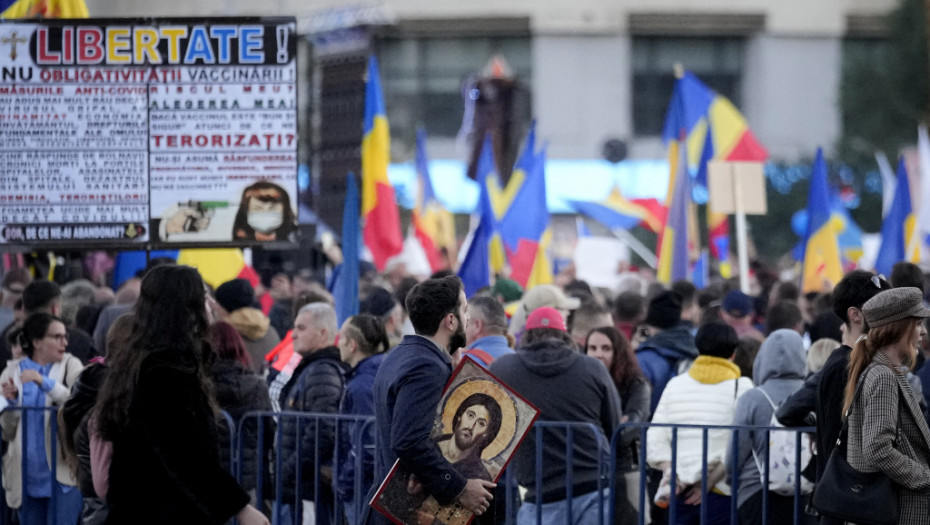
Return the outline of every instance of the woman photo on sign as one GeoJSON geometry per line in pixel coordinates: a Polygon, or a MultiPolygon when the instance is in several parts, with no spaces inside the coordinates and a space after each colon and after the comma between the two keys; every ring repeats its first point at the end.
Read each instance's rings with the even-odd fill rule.
{"type": "Polygon", "coordinates": [[[233,226],[233,240],[258,241],[289,241],[296,230],[296,216],[290,204],[290,198],[288,192],[276,184],[265,181],[260,181],[246,187],[243,191],[239,209],[236,215],[233,226]]]}
{"type": "Polygon", "coordinates": [[[906,376],[907,368],[913,366],[922,332],[921,320],[930,316],[930,310],[924,306],[921,291],[916,288],[896,288],[880,292],[864,304],[862,310],[870,329],[868,335],[860,338],[850,356],[849,375],[845,389],[844,408],[848,424],[847,460],[850,466],[860,472],[882,472],[897,486],[897,500],[900,524],[926,523],[930,507],[930,431],[906,376]]]}

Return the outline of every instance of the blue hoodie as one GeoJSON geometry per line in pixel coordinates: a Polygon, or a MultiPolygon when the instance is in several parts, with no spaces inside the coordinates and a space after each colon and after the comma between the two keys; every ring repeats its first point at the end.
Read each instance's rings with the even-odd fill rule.
{"type": "Polygon", "coordinates": [[[652,386],[652,392],[650,404],[650,413],[654,413],[663,392],[669,380],[680,372],[679,367],[682,363],[689,363],[698,357],[698,351],[695,345],[693,337],[687,325],[681,324],[675,327],[662,331],[652,336],[642,343],[635,353],[637,359],[644,374],[652,386]]]}

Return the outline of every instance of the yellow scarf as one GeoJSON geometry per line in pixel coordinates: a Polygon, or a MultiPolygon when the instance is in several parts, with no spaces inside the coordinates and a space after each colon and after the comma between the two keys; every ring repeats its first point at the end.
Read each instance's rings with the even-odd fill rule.
{"type": "Polygon", "coordinates": [[[700,383],[709,384],[715,384],[729,380],[738,379],[741,374],[739,367],[727,359],[716,357],[702,355],[697,358],[689,369],[688,374],[700,383]]]}

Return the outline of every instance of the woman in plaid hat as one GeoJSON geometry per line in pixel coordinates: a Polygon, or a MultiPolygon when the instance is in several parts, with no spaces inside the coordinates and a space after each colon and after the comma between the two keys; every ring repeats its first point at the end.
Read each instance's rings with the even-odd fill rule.
{"type": "Polygon", "coordinates": [[[930,505],[930,431],[905,374],[916,358],[917,346],[921,336],[921,320],[930,316],[930,310],[923,305],[921,291],[916,288],[894,288],[879,293],[865,303],[862,309],[870,331],[858,341],[850,356],[849,378],[845,390],[844,413],[848,419],[847,459],[852,467],[863,472],[883,472],[898,485],[899,524],[926,523],[930,505]],[[855,392],[862,386],[858,397],[855,392]]]}

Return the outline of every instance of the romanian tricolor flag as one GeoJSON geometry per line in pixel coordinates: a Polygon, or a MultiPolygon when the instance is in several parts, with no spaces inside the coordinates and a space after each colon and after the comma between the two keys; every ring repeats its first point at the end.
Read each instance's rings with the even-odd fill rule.
{"type": "Polygon", "coordinates": [[[615,185],[606,199],[596,202],[569,200],[569,204],[578,212],[595,220],[609,229],[617,229],[628,230],[636,226],[643,226],[657,233],[661,231],[664,220],[664,212],[661,205],[653,199],[643,200],[627,200],[622,194],[619,187],[615,185]]]}
{"type": "Polygon", "coordinates": [[[890,276],[894,263],[905,261],[916,263],[920,262],[921,241],[916,236],[916,216],[913,210],[905,161],[903,157],[899,161],[897,172],[897,182],[892,204],[882,223],[881,232],[881,245],[875,264],[875,272],[890,276]]]}
{"type": "Polygon", "coordinates": [[[509,261],[511,278],[525,289],[552,282],[551,265],[546,252],[551,240],[548,209],[546,205],[545,152],[535,153],[535,124],[530,130],[522,153],[506,186],[502,188],[494,166],[492,146],[489,135],[485,139],[478,162],[477,174],[480,191],[478,214],[481,218],[459,272],[469,296],[482,287],[490,285],[492,276],[501,273],[509,261]]]}
{"type": "Polygon", "coordinates": [[[89,13],[84,0],[0,0],[0,19],[39,19],[43,18],[51,19],[88,18],[89,13]]]}
{"type": "Polygon", "coordinates": [[[709,146],[713,153],[711,158],[715,160],[734,161],[764,161],[768,155],[767,151],[754,136],[740,112],[729,100],[710,89],[695,76],[689,72],[684,72],[683,76],[678,80],[674,88],[673,99],[680,102],[671,104],[666,119],[662,138],[667,142],[680,139],[681,131],[685,133],[686,148],[689,166],[697,166],[704,151],[706,134],[710,131],[712,139],[709,146]]]}
{"type": "Polygon", "coordinates": [[[808,220],[805,238],[802,243],[803,251],[801,255],[802,267],[802,292],[820,292],[826,289],[830,289],[839,282],[843,275],[838,239],[839,224],[831,209],[829,189],[827,179],[827,169],[822,150],[818,149],[812,172],[807,209],[808,220]]]}
{"type": "Polygon", "coordinates": [[[424,130],[418,130],[416,159],[417,177],[419,189],[416,204],[412,212],[412,227],[416,238],[426,255],[428,261],[433,272],[449,267],[449,261],[457,261],[457,247],[453,214],[447,210],[437,198],[433,190],[428,165],[428,159],[425,148],[426,137],[424,130]],[[443,248],[446,253],[444,258],[441,252],[443,248]]]}
{"type": "Polygon", "coordinates": [[[688,219],[691,202],[691,178],[687,170],[687,161],[684,154],[684,142],[675,141],[669,145],[669,162],[670,168],[668,210],[664,228],[659,238],[657,279],[667,285],[675,281],[688,278],[689,264],[688,219]]]}
{"type": "MultiPolygon", "coordinates": [[[[731,278],[732,271],[729,259],[729,251],[730,231],[728,214],[713,212],[708,206],[707,211],[708,235],[710,253],[718,262],[718,268],[722,277],[731,278]]],[[[695,179],[696,185],[706,194],[708,164],[714,157],[712,132],[708,131],[705,135],[705,139],[700,161],[695,179]]]]}
{"type": "Polygon", "coordinates": [[[515,165],[514,170],[505,190],[501,192],[491,184],[489,190],[495,214],[501,219],[500,230],[511,272],[510,277],[526,290],[536,285],[551,283],[553,278],[550,261],[546,252],[551,241],[550,217],[547,206],[545,172],[545,152],[535,153],[535,123],[533,123],[525,142],[524,148],[515,165]]]}
{"type": "MultiPolygon", "coordinates": [[[[696,186],[706,188],[706,164],[711,160],[736,161],[763,161],[767,159],[767,151],[754,136],[744,118],[732,102],[710,89],[690,72],[685,72],[675,85],[672,101],[666,118],[663,139],[668,143],[679,140],[684,133],[688,165],[696,168],[696,186]]],[[[729,223],[726,215],[708,211],[709,246],[711,253],[721,264],[723,274],[729,273],[729,223]]]]}
{"type": "Polygon", "coordinates": [[[838,225],[838,241],[844,272],[848,272],[857,268],[860,260],[864,253],[862,242],[862,238],[863,232],[853,219],[842,199],[837,192],[834,192],[831,201],[832,216],[838,225]]]}
{"type": "Polygon", "coordinates": [[[376,57],[372,54],[369,59],[364,118],[364,131],[361,148],[362,160],[362,203],[363,239],[372,256],[377,270],[382,272],[388,260],[402,251],[403,243],[398,210],[394,190],[388,179],[388,167],[390,156],[390,140],[388,123],[380,83],[378,64],[376,57]]]}

